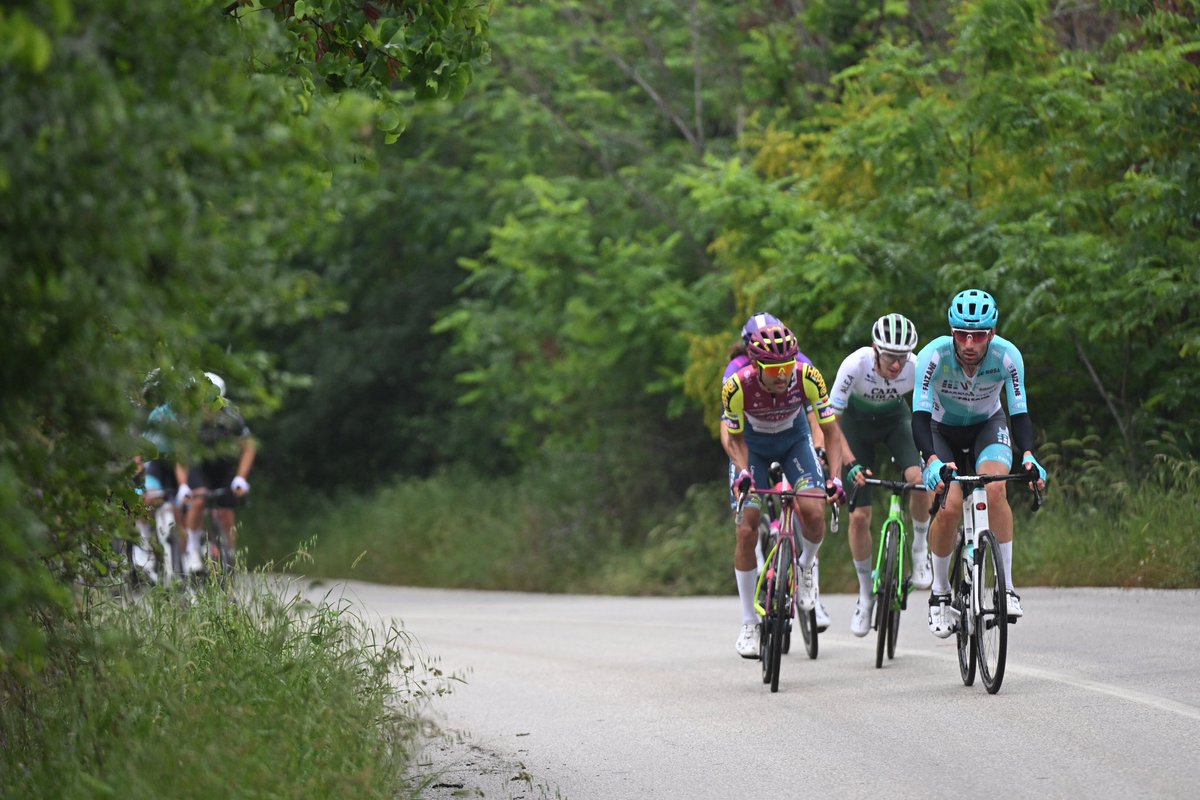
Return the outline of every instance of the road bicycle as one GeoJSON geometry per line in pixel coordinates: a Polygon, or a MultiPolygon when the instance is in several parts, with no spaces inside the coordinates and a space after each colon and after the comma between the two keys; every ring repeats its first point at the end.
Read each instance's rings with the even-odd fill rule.
{"type": "MultiPolygon", "coordinates": [[[[771,550],[778,536],[780,521],[775,496],[766,496],[764,500],[764,513],[760,516],[758,550],[761,572],[765,563],[765,557],[771,550]]],[[[797,618],[807,653],[810,659],[815,659],[819,653],[818,632],[822,630],[816,623],[816,608],[806,612],[802,609],[798,609],[797,618]]],[[[792,632],[790,625],[783,638],[782,653],[786,655],[790,652],[792,632]]],[[[760,605],[762,600],[760,594],[760,605]]]]}
{"type": "MultiPolygon", "coordinates": [[[[797,491],[791,487],[778,463],[772,463],[769,473],[774,489],[751,489],[739,496],[735,516],[741,522],[744,504],[749,494],[776,498],[780,506],[778,532],[770,546],[755,590],[755,610],[761,616],[759,649],[763,683],[769,684],[772,692],[778,692],[781,659],[785,643],[790,637],[792,619],[798,612],[803,632],[804,622],[808,622],[812,645],[810,656],[815,658],[817,633],[813,611],[798,608],[796,582],[799,570],[797,540],[799,525],[793,502],[796,497],[815,497],[825,501],[825,493],[820,490],[805,489],[797,491]]],[[[838,511],[834,505],[832,530],[837,531],[838,511]]]]}
{"type": "Polygon", "coordinates": [[[205,499],[203,520],[201,548],[204,570],[196,577],[200,583],[215,578],[223,585],[228,583],[236,568],[236,551],[230,540],[229,534],[216,511],[214,500],[235,494],[230,489],[222,487],[216,489],[198,488],[194,490],[194,497],[205,499]]]}
{"type": "MultiPolygon", "coordinates": [[[[954,475],[949,465],[941,469],[941,480],[948,485],[951,480],[958,482],[963,493],[962,518],[951,566],[952,607],[959,615],[956,638],[960,675],[965,686],[973,685],[977,668],[987,692],[993,694],[998,692],[1003,681],[1007,655],[1008,626],[1017,622],[1007,614],[1007,588],[999,545],[990,529],[986,485],[997,482],[1030,482],[1030,476],[1021,472],[998,475],[954,475]]],[[[945,503],[945,491],[935,499],[931,512],[931,520],[945,503]]],[[[1032,509],[1036,512],[1043,502],[1040,491],[1034,485],[1032,509]]]]}
{"type": "MultiPolygon", "coordinates": [[[[906,610],[908,597],[912,590],[911,575],[905,563],[909,547],[909,536],[902,511],[902,499],[909,491],[924,490],[922,484],[866,477],[864,485],[877,486],[890,490],[888,515],[882,524],[873,572],[873,592],[875,596],[875,612],[872,624],[877,632],[875,667],[882,668],[885,652],[888,660],[894,659],[901,612],[906,610]]],[[[850,510],[854,510],[858,485],[854,484],[848,502],[850,510]]]]}

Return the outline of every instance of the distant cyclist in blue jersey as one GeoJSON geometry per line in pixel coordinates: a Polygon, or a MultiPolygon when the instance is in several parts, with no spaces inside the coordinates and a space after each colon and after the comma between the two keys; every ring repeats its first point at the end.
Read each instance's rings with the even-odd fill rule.
{"type": "MultiPolygon", "coordinates": [[[[931,340],[918,354],[912,425],[914,440],[924,460],[923,481],[930,492],[946,490],[939,474],[943,466],[986,474],[1007,474],[1012,468],[1014,442],[1023,466],[1039,489],[1045,486],[1046,472],[1034,456],[1033,427],[1028,411],[1023,361],[1020,351],[1009,341],[996,335],[999,308],[991,294],[972,288],[954,296],[947,313],[952,334],[931,340]],[[957,464],[962,448],[970,448],[975,458],[975,464],[957,464]],[[1001,406],[1002,391],[1006,395],[1008,418],[1001,406]]],[[[934,574],[929,603],[929,628],[935,635],[945,639],[957,629],[959,615],[951,606],[949,571],[963,499],[958,483],[949,484],[945,509],[935,517],[929,532],[934,574]]],[[[1023,616],[1019,595],[1012,588],[1013,517],[1003,482],[987,485],[990,522],[1001,552],[1008,593],[1007,602],[1008,617],[1023,616]]]]}

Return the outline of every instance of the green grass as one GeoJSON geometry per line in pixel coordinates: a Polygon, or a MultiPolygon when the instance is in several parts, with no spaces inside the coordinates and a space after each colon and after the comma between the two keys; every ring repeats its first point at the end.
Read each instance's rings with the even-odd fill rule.
{"type": "Polygon", "coordinates": [[[113,596],[82,595],[78,614],[50,623],[52,645],[42,669],[0,674],[0,798],[201,798],[224,797],[287,798],[406,798],[405,779],[423,700],[448,686],[415,659],[404,632],[372,630],[347,608],[324,602],[311,605],[292,592],[268,591],[260,579],[260,589],[234,603],[217,590],[202,593],[194,604],[158,591],[132,604],[113,596]]]}
{"type": "MultiPolygon", "coordinates": [[[[367,497],[344,495],[335,503],[285,514],[276,508],[296,508],[290,501],[269,509],[260,503],[257,516],[248,519],[244,541],[258,544],[269,554],[294,547],[297,540],[316,537],[310,573],[397,584],[638,595],[732,594],[733,527],[722,483],[694,485],[681,500],[657,510],[642,508],[634,518],[583,510],[575,502],[554,500],[534,488],[514,481],[492,485],[486,493],[461,492],[452,478],[435,478],[396,486],[367,497]]],[[[1107,478],[1101,481],[1093,476],[1050,484],[1041,512],[1029,513],[1024,492],[1013,501],[1016,530],[1014,575],[1018,585],[1200,587],[1200,539],[1193,534],[1200,507],[1200,495],[1176,483],[1152,483],[1135,488],[1107,478]]],[[[840,533],[828,532],[821,550],[821,589],[829,593],[858,591],[847,540],[848,519],[844,511],[840,533]]],[[[883,498],[877,498],[873,528],[886,516],[883,498]]]]}

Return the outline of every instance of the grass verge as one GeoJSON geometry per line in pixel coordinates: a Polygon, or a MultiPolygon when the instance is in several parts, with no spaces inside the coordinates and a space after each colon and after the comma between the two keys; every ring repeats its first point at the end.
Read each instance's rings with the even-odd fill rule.
{"type": "Polygon", "coordinates": [[[406,798],[405,779],[423,700],[447,687],[430,683],[430,670],[414,659],[414,647],[402,630],[373,630],[345,606],[307,602],[296,592],[250,579],[258,587],[233,600],[217,589],[202,591],[193,598],[153,591],[135,602],[95,594],[81,595],[77,614],[50,623],[52,645],[42,669],[0,675],[0,796],[7,798],[201,798],[224,797],[287,798],[406,798]]]}
{"type": "MultiPolygon", "coordinates": [[[[636,518],[588,510],[515,481],[464,497],[451,478],[433,478],[398,485],[368,496],[344,496],[322,508],[309,507],[298,513],[290,501],[259,507],[247,523],[247,541],[257,541],[269,554],[293,547],[299,538],[317,537],[310,573],[394,584],[632,595],[732,594],[733,529],[725,487],[719,483],[694,485],[681,500],[653,509],[639,508],[636,518]]],[[[1194,536],[1194,521],[1200,512],[1200,496],[1183,485],[1150,483],[1137,487],[1109,482],[1102,493],[1066,478],[1050,486],[1041,512],[1030,513],[1023,489],[1013,498],[1016,532],[1014,573],[1017,585],[1107,586],[1169,588],[1200,587],[1200,539],[1194,536]]],[[[822,591],[855,592],[858,584],[847,542],[848,517],[843,509],[840,532],[828,532],[820,553],[822,591]]],[[[874,509],[873,536],[887,513],[880,496],[874,509]]]]}

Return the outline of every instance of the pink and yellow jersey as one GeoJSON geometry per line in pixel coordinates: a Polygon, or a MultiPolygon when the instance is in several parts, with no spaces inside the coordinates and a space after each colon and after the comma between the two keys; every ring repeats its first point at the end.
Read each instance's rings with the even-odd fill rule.
{"type": "Polygon", "coordinates": [[[808,425],[805,415],[806,401],[814,409],[820,424],[824,425],[834,420],[835,416],[823,377],[818,369],[810,363],[798,362],[797,369],[784,395],[780,396],[769,392],[758,379],[757,366],[751,363],[734,372],[725,382],[722,389],[722,422],[731,433],[771,436],[793,432],[808,433],[808,425]]]}

